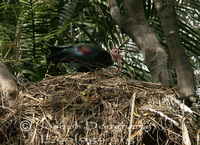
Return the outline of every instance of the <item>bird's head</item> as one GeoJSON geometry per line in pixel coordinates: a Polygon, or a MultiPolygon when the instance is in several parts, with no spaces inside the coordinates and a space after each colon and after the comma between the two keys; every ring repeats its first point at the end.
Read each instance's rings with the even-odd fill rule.
{"type": "Polygon", "coordinates": [[[113,62],[116,61],[118,62],[119,70],[121,71],[122,68],[120,55],[119,48],[115,47],[114,47],[110,52],[111,57],[113,62]]]}

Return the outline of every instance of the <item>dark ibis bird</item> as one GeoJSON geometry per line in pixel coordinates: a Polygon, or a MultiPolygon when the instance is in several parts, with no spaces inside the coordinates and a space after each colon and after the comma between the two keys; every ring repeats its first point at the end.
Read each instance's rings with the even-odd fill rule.
{"type": "Polygon", "coordinates": [[[62,62],[66,62],[69,63],[69,67],[79,72],[84,72],[93,71],[98,68],[101,68],[106,67],[112,65],[114,61],[118,61],[119,69],[120,71],[121,69],[121,61],[120,56],[119,49],[115,47],[109,53],[104,49],[101,47],[97,45],[91,44],[83,44],[85,45],[67,46],[54,46],[48,47],[51,51],[47,58],[47,61],[51,61],[55,63],[56,64],[58,64],[62,62]]]}

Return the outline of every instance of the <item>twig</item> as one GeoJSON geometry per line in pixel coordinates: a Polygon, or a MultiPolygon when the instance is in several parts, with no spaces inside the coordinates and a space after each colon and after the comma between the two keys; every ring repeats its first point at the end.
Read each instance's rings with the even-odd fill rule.
{"type": "Polygon", "coordinates": [[[4,109],[8,109],[10,112],[15,113],[15,111],[14,111],[8,107],[4,106],[0,106],[0,108],[4,109]]]}
{"type": "Polygon", "coordinates": [[[179,134],[177,133],[176,133],[171,130],[167,129],[160,124],[155,120],[152,118],[150,119],[157,124],[158,124],[158,127],[159,125],[162,129],[167,131],[181,138],[183,137],[179,134]]]}
{"type": "Polygon", "coordinates": [[[180,103],[182,102],[176,99],[171,95],[167,95],[166,97],[167,97],[173,101],[180,106],[180,107],[184,112],[193,113],[193,111],[186,105],[182,103],[180,103]]]}
{"type": "Polygon", "coordinates": [[[191,143],[188,132],[187,128],[185,124],[185,118],[183,118],[182,121],[182,132],[183,140],[182,141],[183,145],[191,145],[191,143]]]}
{"type": "Polygon", "coordinates": [[[38,99],[33,97],[30,95],[26,93],[27,94],[23,94],[23,96],[30,98],[38,102],[40,102],[42,101],[38,99]]]}
{"type": "Polygon", "coordinates": [[[150,108],[147,108],[142,106],[141,108],[143,108],[152,112],[157,113],[162,117],[163,117],[167,120],[171,121],[174,125],[179,126],[179,123],[172,119],[167,116],[163,113],[150,108]]]}
{"type": "MultiPolygon", "coordinates": [[[[134,115],[133,115],[135,104],[135,100],[136,94],[135,92],[132,96],[132,100],[131,109],[131,113],[130,126],[132,126],[133,120],[134,115]]],[[[131,127],[129,127],[129,138],[128,145],[130,145],[131,137],[131,127]]]]}
{"type": "Polygon", "coordinates": [[[199,139],[200,130],[198,130],[197,135],[197,145],[200,145],[200,139],[199,141],[200,137],[199,139]]]}

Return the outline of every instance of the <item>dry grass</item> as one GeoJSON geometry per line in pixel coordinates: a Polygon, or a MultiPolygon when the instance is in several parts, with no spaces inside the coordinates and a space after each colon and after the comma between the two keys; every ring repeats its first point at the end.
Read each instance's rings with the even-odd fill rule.
{"type": "Polygon", "coordinates": [[[0,144],[32,144],[36,145],[43,144],[72,144],[76,145],[87,144],[114,144],[118,145],[122,144],[181,144],[197,144],[198,129],[195,123],[195,114],[197,114],[182,104],[175,98],[179,95],[174,89],[166,88],[156,83],[151,83],[133,80],[127,80],[115,74],[115,70],[102,70],[95,73],[89,73],[52,77],[48,77],[42,81],[37,83],[30,83],[23,86],[16,106],[12,108],[8,108],[4,106],[3,101],[0,107],[0,144]]]}

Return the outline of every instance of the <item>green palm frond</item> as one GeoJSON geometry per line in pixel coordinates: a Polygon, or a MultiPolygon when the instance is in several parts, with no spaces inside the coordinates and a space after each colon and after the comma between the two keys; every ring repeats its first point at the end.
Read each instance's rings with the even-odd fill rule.
{"type": "Polygon", "coordinates": [[[180,29],[183,42],[184,45],[190,55],[194,55],[196,56],[200,55],[200,34],[200,29],[198,28],[200,25],[200,12],[199,10],[200,2],[187,1],[187,3],[182,3],[177,6],[177,10],[179,27],[180,29]]]}
{"type": "MultiPolygon", "coordinates": [[[[1,15],[0,24],[0,35],[1,45],[3,45],[2,49],[1,50],[2,55],[3,59],[5,56],[5,59],[7,55],[5,55],[6,51],[8,51],[9,47],[8,47],[12,41],[15,41],[15,36],[17,24],[17,20],[19,13],[19,8],[17,2],[18,1],[13,1],[9,3],[4,2],[0,3],[0,17],[1,15]]],[[[13,51],[14,50],[10,51],[13,52],[13,51]]]]}

